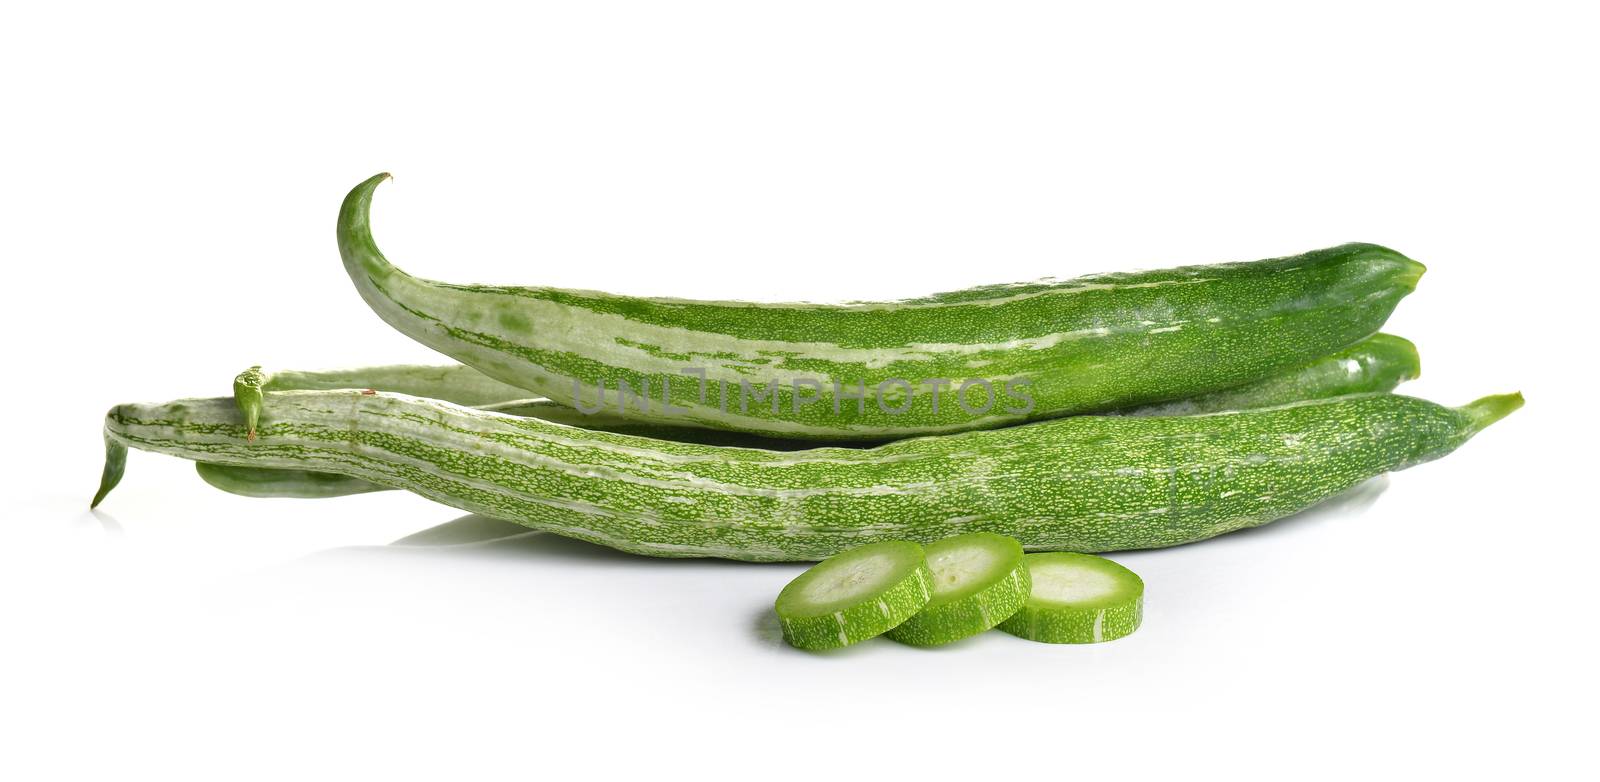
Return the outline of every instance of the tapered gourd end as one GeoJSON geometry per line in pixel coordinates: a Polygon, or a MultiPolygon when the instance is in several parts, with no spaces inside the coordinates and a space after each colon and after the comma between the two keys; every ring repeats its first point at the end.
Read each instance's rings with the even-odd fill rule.
{"type": "Polygon", "coordinates": [[[1323,252],[1335,253],[1340,257],[1370,265],[1374,272],[1404,288],[1407,293],[1414,291],[1418,282],[1427,270],[1425,265],[1399,252],[1385,246],[1369,243],[1356,242],[1338,246],[1323,252]]]}
{"type": "Polygon", "coordinates": [[[1492,395],[1484,397],[1458,408],[1470,418],[1473,433],[1479,432],[1525,405],[1523,396],[1519,391],[1507,394],[1492,395]]]}
{"type": "Polygon", "coordinates": [[[1362,358],[1362,363],[1376,370],[1381,377],[1392,378],[1394,385],[1420,378],[1421,372],[1420,354],[1416,345],[1403,337],[1385,333],[1378,333],[1349,349],[1362,358]]]}
{"type": "Polygon", "coordinates": [[[373,193],[381,183],[394,177],[386,172],[373,176],[354,187],[346,196],[341,206],[337,223],[337,235],[340,251],[347,270],[353,277],[362,274],[374,279],[382,279],[398,272],[383,256],[372,237],[370,227],[370,209],[373,193]]]}
{"type": "Polygon", "coordinates": [[[105,441],[106,455],[100,485],[90,504],[91,509],[96,508],[118,484],[122,478],[125,470],[127,454],[127,446],[107,436],[105,441]]]}
{"type": "Polygon", "coordinates": [[[253,366],[236,376],[233,383],[233,393],[235,402],[245,419],[248,440],[254,440],[264,401],[263,389],[269,377],[257,366],[253,366]]]}
{"type": "Polygon", "coordinates": [[[1399,380],[1403,382],[1421,378],[1421,364],[1420,353],[1416,345],[1409,340],[1395,335],[1379,334],[1375,338],[1384,338],[1385,346],[1399,357],[1396,365],[1399,369],[1399,380]]]}
{"type": "Polygon", "coordinates": [[[1409,289],[1414,291],[1418,283],[1427,270],[1425,265],[1412,259],[1400,256],[1404,262],[1398,277],[1409,289]]]}

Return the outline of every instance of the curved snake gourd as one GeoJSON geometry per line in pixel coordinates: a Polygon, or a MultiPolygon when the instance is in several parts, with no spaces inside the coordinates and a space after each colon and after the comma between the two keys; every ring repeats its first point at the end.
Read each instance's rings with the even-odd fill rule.
{"type": "Polygon", "coordinates": [[[128,446],[206,462],[336,473],[410,491],[453,507],[644,555],[752,560],[816,560],[863,544],[889,540],[928,542],[971,530],[1013,536],[1029,550],[1105,551],[1177,545],[1280,519],[1376,475],[1441,457],[1523,403],[1519,394],[1487,397],[1457,409],[1391,393],[1358,395],[1250,411],[1171,417],[1072,417],[997,430],[903,440],[869,449],[828,448],[783,452],[677,443],[589,430],[402,395],[356,391],[275,392],[253,442],[232,398],[118,405],[106,415],[107,464],[96,503],[120,481],[128,446]]]}
{"type": "Polygon", "coordinates": [[[1236,386],[1340,350],[1376,332],[1424,271],[1422,265],[1380,245],[1349,244],[1285,258],[983,287],[894,302],[828,305],[801,303],[773,304],[635,297],[560,288],[449,284],[412,277],[387,261],[371,235],[369,215],[373,192],[388,175],[377,175],[357,186],[343,202],[336,227],[344,266],[361,295],[380,317],[407,335],[498,380],[572,407],[615,410],[638,420],[802,439],[875,441],[996,427],[1026,421],[1174,400],[1236,386]]]}
{"type": "MultiPolygon", "coordinates": [[[[817,446],[812,442],[635,421],[611,413],[586,414],[548,400],[517,398],[523,391],[499,383],[465,366],[410,366],[400,365],[314,372],[262,372],[255,366],[236,381],[236,397],[251,428],[261,413],[262,390],[296,390],[373,389],[430,398],[591,429],[683,442],[777,450],[798,450],[817,446]],[[243,394],[239,387],[254,385],[243,394]]],[[[1273,406],[1297,401],[1364,392],[1387,391],[1421,374],[1416,346],[1401,337],[1379,334],[1335,354],[1243,386],[1186,400],[1119,411],[1123,415],[1193,414],[1273,406]]],[[[378,491],[388,488],[354,478],[304,471],[196,463],[198,473],[209,485],[228,492],[252,497],[323,498],[378,491]]]]}

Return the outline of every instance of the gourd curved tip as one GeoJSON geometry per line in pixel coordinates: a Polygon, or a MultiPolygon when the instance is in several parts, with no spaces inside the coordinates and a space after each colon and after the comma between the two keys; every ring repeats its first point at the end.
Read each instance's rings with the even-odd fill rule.
{"type": "Polygon", "coordinates": [[[394,178],[392,174],[388,172],[380,172],[364,180],[352,191],[351,195],[353,196],[359,193],[369,193],[384,182],[394,178]]]}
{"type": "Polygon", "coordinates": [[[127,450],[126,446],[108,436],[106,440],[106,457],[99,486],[89,506],[91,510],[97,507],[118,484],[123,476],[125,469],[127,450]]]}

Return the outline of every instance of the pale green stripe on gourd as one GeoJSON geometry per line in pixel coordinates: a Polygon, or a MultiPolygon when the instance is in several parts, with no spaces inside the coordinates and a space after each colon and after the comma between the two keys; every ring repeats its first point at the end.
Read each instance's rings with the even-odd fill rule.
{"type": "MultiPolygon", "coordinates": [[[[519,398],[525,391],[499,383],[463,365],[449,366],[384,366],[320,372],[263,372],[264,387],[271,390],[329,390],[343,388],[368,388],[436,399],[586,428],[674,441],[785,451],[816,447],[815,442],[766,437],[742,433],[654,424],[605,413],[586,414],[548,400],[519,398]],[[509,401],[489,401],[510,393],[509,401]]],[[[1403,338],[1380,333],[1338,353],[1242,387],[1187,400],[1120,411],[1126,415],[1189,414],[1269,406],[1345,394],[1392,390],[1399,382],[1417,377],[1421,369],[1415,347],[1403,338]]],[[[272,486],[274,469],[233,467],[227,480],[207,481],[218,488],[241,487],[246,496],[321,498],[386,489],[351,477],[332,481],[311,479],[300,471],[287,471],[279,486],[272,486]],[[256,470],[257,475],[243,476],[247,470],[256,470]]]]}
{"type": "Polygon", "coordinates": [[[1125,637],[1138,629],[1143,617],[1144,582],[1138,575],[1113,561],[1087,554],[1062,552],[1028,554],[1024,559],[1033,584],[1032,592],[1019,611],[998,626],[1001,630],[1025,639],[1047,643],[1070,644],[1099,643],[1125,637]]]}
{"type": "Polygon", "coordinates": [[[953,536],[928,544],[925,553],[933,585],[933,595],[927,606],[886,633],[894,641],[919,646],[943,645],[987,631],[1019,611],[1030,593],[1031,583],[1021,544],[1012,538],[991,533],[977,532],[953,536]]]}
{"type": "Polygon", "coordinates": [[[645,411],[631,406],[626,415],[644,420],[818,440],[878,440],[1000,426],[1023,421],[1179,399],[1246,383],[1347,347],[1375,332],[1424,271],[1421,265],[1376,244],[1350,244],[1285,258],[976,288],[895,302],[830,305],[802,303],[775,304],[634,297],[559,288],[448,284],[416,278],[389,264],[372,239],[369,216],[372,194],[386,174],[357,185],[342,204],[336,234],[346,269],[366,303],[397,330],[490,376],[569,406],[596,409],[600,384],[614,393],[620,382],[655,399],[645,411]],[[994,404],[985,411],[981,385],[968,390],[966,410],[948,389],[934,399],[937,380],[989,382],[994,404]],[[753,403],[740,384],[775,396],[753,403]],[[845,399],[860,383],[868,397],[863,403],[845,399]],[[1006,394],[1008,380],[1029,383],[1006,394]],[[706,388],[688,371],[703,372],[706,388]]]}
{"type": "Polygon", "coordinates": [[[1252,411],[1178,417],[1074,417],[997,430],[905,440],[869,449],[821,448],[789,453],[669,442],[582,429],[401,395],[347,391],[275,392],[253,443],[231,399],[196,399],[155,405],[121,404],[107,413],[108,469],[100,496],[119,480],[123,445],[216,463],[333,472],[407,490],[451,506],[628,551],[659,556],[708,556],[752,560],[814,560],[867,543],[893,539],[927,542],[970,530],[1015,536],[1029,550],[1103,551],[1182,544],[1284,517],[1376,475],[1443,456],[1522,403],[1519,395],[1488,397],[1455,409],[1404,396],[1371,394],[1252,411]]]}
{"type": "Polygon", "coordinates": [[[263,413],[265,391],[368,389],[434,399],[597,430],[686,442],[786,450],[816,447],[813,442],[658,423],[631,418],[605,411],[587,413],[547,399],[529,398],[529,391],[500,382],[466,365],[388,365],[317,371],[278,370],[267,372],[257,365],[240,374],[234,381],[235,398],[249,425],[253,425],[263,413]]]}
{"type": "Polygon", "coordinates": [[[387,365],[317,371],[278,370],[266,373],[260,365],[249,368],[235,378],[233,386],[235,399],[250,428],[254,428],[262,412],[265,392],[292,390],[372,389],[441,400],[467,406],[483,406],[528,399],[526,390],[500,382],[466,366],[459,365],[387,365]]]}

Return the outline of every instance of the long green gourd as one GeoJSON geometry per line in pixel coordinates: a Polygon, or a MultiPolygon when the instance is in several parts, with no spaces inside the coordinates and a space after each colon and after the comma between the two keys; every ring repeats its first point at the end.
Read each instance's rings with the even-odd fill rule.
{"type": "MultiPolygon", "coordinates": [[[[450,366],[389,366],[317,372],[261,372],[257,367],[245,373],[254,389],[237,397],[252,427],[262,405],[261,390],[293,390],[374,389],[437,399],[591,429],[684,442],[793,451],[813,447],[815,443],[712,430],[651,424],[604,413],[588,415],[548,400],[514,400],[491,403],[496,397],[523,393],[462,365],[450,366]]],[[[1191,414],[1257,408],[1346,394],[1392,390],[1400,383],[1420,376],[1420,363],[1415,345],[1400,337],[1380,333],[1342,351],[1245,386],[1178,402],[1122,410],[1123,415],[1191,414]]],[[[378,491],[388,488],[355,478],[304,471],[196,463],[197,471],[208,484],[228,492],[252,497],[323,498],[378,491]]]]}
{"type": "Polygon", "coordinates": [[[244,466],[197,461],[194,465],[199,476],[212,487],[237,495],[260,498],[322,499],[388,490],[390,488],[355,477],[333,473],[294,469],[279,469],[244,466]]]}
{"type": "MultiPolygon", "coordinates": [[[[815,447],[813,442],[642,421],[605,411],[585,413],[550,400],[529,398],[527,391],[493,379],[466,365],[391,365],[316,371],[263,371],[260,366],[251,367],[234,379],[233,392],[247,423],[252,429],[261,414],[268,391],[370,389],[434,399],[592,429],[665,439],[708,444],[788,450],[815,447]]],[[[1372,354],[1375,361],[1386,364],[1405,359],[1398,352],[1387,350],[1372,354]]]]}
{"type": "MultiPolygon", "coordinates": [[[[752,447],[768,447],[787,442],[788,448],[813,447],[801,441],[749,438],[736,433],[723,440],[694,438],[716,438],[716,433],[685,427],[653,424],[607,412],[585,413],[547,399],[529,399],[526,390],[497,381],[470,367],[459,365],[390,365],[323,371],[261,371],[260,366],[249,369],[235,381],[235,393],[249,421],[259,414],[263,392],[297,390],[373,389],[482,407],[571,425],[644,436],[731,445],[750,443],[752,447]]],[[[1400,336],[1379,333],[1339,351],[1243,385],[1174,402],[1138,406],[1119,411],[1123,415],[1191,414],[1269,406],[1315,398],[1387,390],[1420,376],[1420,357],[1414,344],[1400,336]]]]}
{"type": "Polygon", "coordinates": [[[1002,426],[1019,422],[1180,399],[1239,385],[1340,350],[1376,332],[1401,298],[1412,291],[1424,267],[1391,250],[1371,244],[1349,244],[1286,258],[983,287],[894,302],[829,305],[801,303],[775,304],[634,297],[559,288],[448,284],[412,277],[387,261],[372,238],[369,215],[373,192],[388,175],[377,175],[352,189],[340,209],[336,234],[344,265],[360,294],[380,317],[407,335],[497,379],[574,408],[608,408],[640,420],[802,439],[874,441],[1002,426]]]}
{"type": "Polygon", "coordinates": [[[260,413],[264,392],[289,390],[383,389],[390,392],[438,399],[468,406],[481,406],[528,398],[527,391],[503,383],[463,365],[384,365],[352,369],[317,371],[280,370],[263,373],[261,366],[251,367],[234,380],[234,394],[248,424],[253,426],[260,413]]]}
{"type": "Polygon", "coordinates": [[[1242,386],[1171,402],[1151,404],[1123,410],[1118,414],[1138,416],[1187,415],[1274,406],[1312,399],[1380,391],[1390,391],[1402,383],[1420,377],[1420,359],[1415,345],[1405,338],[1380,333],[1336,353],[1242,386]]]}
{"type": "Polygon", "coordinates": [[[789,453],[669,442],[582,429],[413,397],[357,391],[275,392],[253,442],[232,398],[118,405],[106,415],[107,462],[96,504],[120,481],[128,446],[206,462],[338,473],[410,491],[457,508],[640,554],[673,557],[719,557],[754,561],[815,560],[864,544],[888,540],[929,542],[961,532],[988,531],[1013,536],[1029,550],[1108,551],[1182,544],[1265,523],[1299,511],[1374,476],[1441,457],[1522,404],[1520,394],[1489,396],[1457,409],[1392,394],[1366,394],[1251,411],[1172,417],[1074,417],[1003,429],[904,440],[869,449],[821,448],[789,453]]]}

